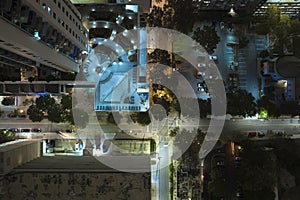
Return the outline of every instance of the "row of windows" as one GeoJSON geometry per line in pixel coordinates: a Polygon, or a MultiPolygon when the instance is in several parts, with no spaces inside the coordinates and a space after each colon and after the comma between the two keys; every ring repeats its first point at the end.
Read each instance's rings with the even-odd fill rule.
{"type": "MultiPolygon", "coordinates": [[[[50,15],[60,24],[71,34],[82,44],[85,46],[86,45],[84,41],[81,37],[76,34],[68,25],[69,24],[65,24],[65,23],[54,11],[53,13],[51,7],[45,5],[47,4],[43,3],[42,5],[42,9],[46,11],[50,15]]],[[[72,20],[72,16],[70,15],[69,14],[67,10],[66,12],[66,16],[69,16],[70,20],[72,20]]],[[[81,28],[81,27],[76,21],[76,28],[77,26],[80,30],[81,28]]],[[[58,7],[61,8],[61,5],[59,1],[58,3],[58,7]]],[[[37,3],[40,3],[40,0],[36,0],[37,3]]],[[[63,12],[65,11],[64,7],[62,7],[63,12]]],[[[56,4],[56,0],[52,0],[55,2],[56,4]]],[[[75,22],[73,17],[73,23],[75,22]]]]}
{"type": "Polygon", "coordinates": [[[81,30],[81,26],[80,25],[77,21],[75,23],[75,19],[76,18],[72,17],[71,13],[70,16],[68,11],[65,11],[65,7],[60,4],[62,3],[58,2],[58,4],[57,1],[58,0],[54,0],[52,1],[56,4],[57,2],[58,7],[59,8],[61,9],[63,13],[65,13],[67,17],[69,17],[70,20],[73,21],[73,22],[76,26],[76,28],[77,26],[79,30],[81,30]]]}

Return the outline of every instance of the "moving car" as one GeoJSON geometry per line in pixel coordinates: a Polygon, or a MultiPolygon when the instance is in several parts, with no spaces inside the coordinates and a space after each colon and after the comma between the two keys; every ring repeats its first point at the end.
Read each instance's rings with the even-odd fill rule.
{"type": "Polygon", "coordinates": [[[265,133],[263,132],[258,132],[258,137],[260,137],[260,138],[265,136],[265,133]]]}
{"type": "Polygon", "coordinates": [[[254,137],[258,134],[257,133],[256,131],[251,131],[249,132],[248,133],[248,137],[254,137]]]}

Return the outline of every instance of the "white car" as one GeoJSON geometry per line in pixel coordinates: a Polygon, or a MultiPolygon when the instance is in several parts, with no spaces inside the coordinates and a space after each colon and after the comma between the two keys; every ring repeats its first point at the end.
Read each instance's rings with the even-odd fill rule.
{"type": "Polygon", "coordinates": [[[211,55],[210,54],[209,59],[214,61],[218,60],[217,56],[215,55],[211,55]]]}

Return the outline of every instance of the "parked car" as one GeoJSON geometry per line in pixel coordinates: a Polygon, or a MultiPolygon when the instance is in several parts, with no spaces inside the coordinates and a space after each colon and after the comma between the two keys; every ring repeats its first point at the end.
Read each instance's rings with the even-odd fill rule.
{"type": "Polygon", "coordinates": [[[40,128],[34,128],[30,130],[33,132],[38,132],[38,133],[42,132],[42,129],[40,128]]]}
{"type": "Polygon", "coordinates": [[[16,128],[10,128],[9,131],[16,133],[20,132],[20,129],[16,128]]]}
{"type": "Polygon", "coordinates": [[[29,129],[21,129],[20,132],[31,132],[31,130],[29,129]]]}
{"type": "Polygon", "coordinates": [[[18,116],[16,114],[12,113],[11,113],[7,115],[7,117],[12,118],[16,118],[18,116]]]}
{"type": "Polygon", "coordinates": [[[210,55],[209,58],[210,60],[217,61],[218,59],[216,55],[210,55]]]}

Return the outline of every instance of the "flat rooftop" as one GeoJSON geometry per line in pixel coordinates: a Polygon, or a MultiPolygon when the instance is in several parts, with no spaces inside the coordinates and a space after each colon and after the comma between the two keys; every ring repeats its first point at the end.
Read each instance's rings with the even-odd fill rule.
{"type": "Polygon", "coordinates": [[[14,169],[15,172],[98,172],[102,173],[121,172],[123,171],[128,172],[139,172],[150,171],[150,157],[145,155],[141,156],[111,156],[106,156],[99,157],[87,156],[48,156],[40,157],[19,167],[14,169]],[[120,163],[117,165],[118,169],[118,170],[108,166],[117,166],[114,163],[120,163]],[[106,165],[102,163],[108,164],[106,165]]]}
{"type": "Polygon", "coordinates": [[[18,168],[11,173],[6,175],[4,179],[0,180],[1,186],[1,200],[22,200],[26,199],[51,200],[55,199],[62,200],[82,200],[86,199],[93,200],[115,200],[119,199],[142,200],[151,200],[151,177],[150,173],[140,172],[142,173],[121,173],[102,164],[95,158],[90,156],[77,157],[67,156],[56,156],[54,157],[42,157],[32,161],[18,168]]]}

